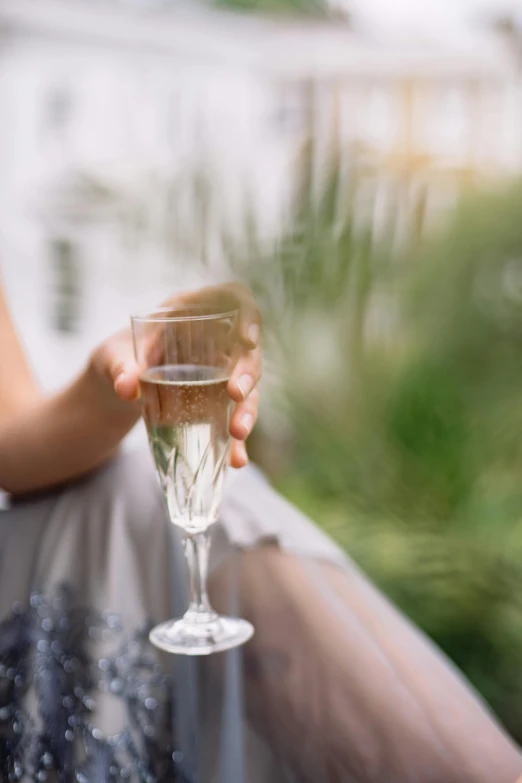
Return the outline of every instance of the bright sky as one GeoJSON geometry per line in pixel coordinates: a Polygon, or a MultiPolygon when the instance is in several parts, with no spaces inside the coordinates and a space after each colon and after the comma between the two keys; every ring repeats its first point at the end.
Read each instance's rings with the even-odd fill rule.
{"type": "Polygon", "coordinates": [[[351,0],[348,5],[355,9],[357,16],[373,21],[379,26],[396,31],[430,30],[459,29],[475,19],[479,20],[492,14],[498,15],[504,9],[513,10],[522,15],[522,0],[351,0]]]}

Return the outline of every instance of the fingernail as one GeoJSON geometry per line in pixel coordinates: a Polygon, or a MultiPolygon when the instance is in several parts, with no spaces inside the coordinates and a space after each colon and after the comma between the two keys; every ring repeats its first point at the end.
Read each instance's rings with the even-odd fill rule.
{"type": "Polygon", "coordinates": [[[237,382],[237,385],[244,399],[245,399],[252,390],[254,385],[254,381],[251,375],[247,374],[243,374],[237,382]]]}
{"type": "Polygon", "coordinates": [[[131,397],[128,393],[124,393],[124,389],[126,385],[126,379],[132,378],[132,374],[125,371],[122,371],[116,378],[114,382],[114,389],[116,393],[119,396],[123,395],[122,399],[125,399],[129,401],[136,400],[139,398],[139,388],[137,385],[131,397]]]}
{"type": "Polygon", "coordinates": [[[116,386],[120,384],[120,382],[124,379],[126,374],[125,371],[121,371],[116,377],[114,381],[114,386],[116,389],[116,386]]]}
{"type": "Polygon", "coordinates": [[[247,331],[247,335],[252,344],[257,345],[260,335],[260,326],[256,323],[252,323],[249,327],[247,331]]]}
{"type": "Polygon", "coordinates": [[[245,466],[248,462],[248,456],[246,448],[243,443],[242,445],[242,447],[240,450],[240,455],[239,455],[244,461],[245,466]]]}
{"type": "Polygon", "coordinates": [[[241,420],[242,425],[245,430],[246,434],[248,435],[252,429],[254,424],[254,418],[252,414],[246,413],[241,420]]]}

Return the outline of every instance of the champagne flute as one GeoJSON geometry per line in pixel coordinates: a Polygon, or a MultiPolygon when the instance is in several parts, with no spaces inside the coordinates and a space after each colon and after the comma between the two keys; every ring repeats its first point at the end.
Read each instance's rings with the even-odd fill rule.
{"type": "Polygon", "coordinates": [[[150,639],[154,645],[173,654],[204,655],[229,649],[245,643],[253,634],[253,626],[245,620],[219,616],[211,607],[207,593],[207,579],[211,527],[218,516],[229,459],[231,442],[229,428],[232,403],[227,390],[228,381],[240,349],[237,311],[221,312],[206,305],[161,308],[131,317],[135,352],[140,370],[140,389],[143,414],[159,480],[164,493],[170,521],[184,530],[183,544],[190,575],[190,605],[182,618],[165,622],[152,629],[150,639]]]}

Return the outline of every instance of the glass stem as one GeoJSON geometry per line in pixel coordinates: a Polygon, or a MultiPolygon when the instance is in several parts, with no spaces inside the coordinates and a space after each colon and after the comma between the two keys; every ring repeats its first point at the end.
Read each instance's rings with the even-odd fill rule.
{"type": "Polygon", "coordinates": [[[193,622],[207,622],[216,616],[210,604],[207,592],[207,582],[210,547],[210,530],[186,536],[183,542],[185,555],[188,564],[190,579],[190,596],[189,607],[185,616],[186,620],[193,622]]]}

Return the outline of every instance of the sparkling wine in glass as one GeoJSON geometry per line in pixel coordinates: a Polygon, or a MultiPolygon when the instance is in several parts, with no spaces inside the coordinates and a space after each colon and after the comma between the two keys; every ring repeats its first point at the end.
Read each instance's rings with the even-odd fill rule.
{"type": "Polygon", "coordinates": [[[135,351],[140,370],[140,390],[148,438],[171,522],[184,530],[183,542],[190,575],[190,604],[183,618],[166,622],[154,628],[149,636],[153,644],[172,653],[202,655],[229,649],[244,643],[252,636],[253,626],[245,620],[218,616],[211,607],[206,588],[211,526],[217,519],[229,460],[230,444],[229,425],[231,406],[227,385],[238,349],[237,312],[219,312],[207,307],[193,306],[180,309],[164,308],[132,317],[135,351]]]}

